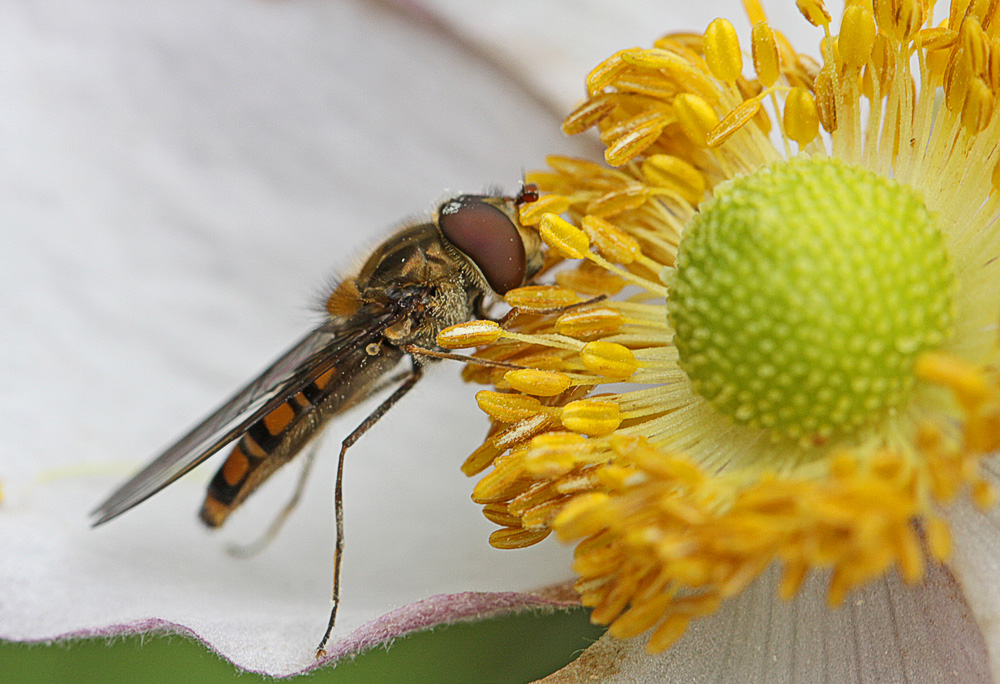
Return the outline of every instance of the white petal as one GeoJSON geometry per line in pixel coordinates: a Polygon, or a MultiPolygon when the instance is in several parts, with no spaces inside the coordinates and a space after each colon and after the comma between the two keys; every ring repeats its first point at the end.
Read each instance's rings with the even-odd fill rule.
{"type": "MultiPolygon", "coordinates": [[[[996,506],[985,512],[979,510],[963,497],[949,512],[955,544],[954,571],[983,633],[988,649],[993,673],[1000,673],[1000,582],[1000,510],[996,506]]],[[[995,457],[984,463],[984,473],[995,488],[1000,485],[1000,465],[995,457]]]]}
{"type": "Polygon", "coordinates": [[[814,577],[807,581],[796,599],[786,603],[775,598],[778,573],[772,569],[740,597],[726,603],[717,615],[694,622],[681,640],[661,655],[646,655],[643,638],[619,642],[606,635],[572,664],[542,681],[546,684],[570,684],[578,682],[683,684],[811,684],[817,682],[872,684],[991,684],[983,639],[952,576],[942,566],[931,567],[926,584],[912,589],[892,575],[850,595],[845,606],[832,611],[826,607],[824,578],[814,577]]]}
{"type": "MultiPolygon", "coordinates": [[[[634,46],[647,47],[663,35],[674,32],[702,32],[715,17],[727,17],[736,26],[745,47],[749,45],[749,25],[740,0],[715,0],[711,2],[665,2],[661,0],[617,0],[613,2],[598,0],[513,0],[502,3],[480,3],[471,11],[468,3],[462,0],[427,0],[417,3],[394,0],[394,4],[425,20],[459,33],[495,62],[514,72],[561,115],[571,110],[584,96],[584,76],[602,61],[617,51],[634,46]]],[[[763,3],[771,21],[801,50],[816,45],[823,32],[804,21],[792,2],[770,0],[763,3]]]]}
{"type": "MultiPolygon", "coordinates": [[[[376,242],[400,217],[430,209],[444,188],[477,191],[491,182],[515,188],[523,169],[538,166],[546,153],[576,149],[558,133],[556,121],[500,75],[391,12],[352,3],[225,0],[114,0],[84,4],[44,0],[0,6],[0,136],[0,218],[6,232],[0,274],[5,431],[0,470],[5,499],[0,510],[0,637],[28,641],[168,623],[190,630],[243,667],[282,674],[307,666],[327,618],[333,534],[329,504],[336,443],[365,416],[363,407],[333,427],[304,505],[274,546],[258,558],[240,562],[224,553],[225,541],[251,539],[286,500],[296,476],[294,465],[236,515],[231,529],[210,537],[194,519],[210,472],[202,470],[105,527],[90,531],[86,514],[123,478],[297,338],[315,319],[305,308],[323,281],[376,242]]],[[[367,624],[386,612],[444,592],[529,590],[569,577],[568,551],[551,542],[524,554],[492,550],[485,541],[492,528],[468,497],[473,485],[457,468],[487,427],[453,366],[443,365],[350,452],[346,470],[347,542],[342,613],[337,636],[357,645],[385,626],[367,624]]],[[[417,604],[400,625],[419,626],[428,604],[417,604]]],[[[449,615],[469,614],[468,596],[451,600],[449,615]]]]}

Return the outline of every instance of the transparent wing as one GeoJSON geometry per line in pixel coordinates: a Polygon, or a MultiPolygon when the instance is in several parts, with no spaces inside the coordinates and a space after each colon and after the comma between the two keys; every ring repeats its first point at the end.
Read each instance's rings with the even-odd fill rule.
{"type": "Polygon", "coordinates": [[[216,410],[120,487],[92,512],[95,526],[108,521],[147,499],[207,459],[246,431],[251,426],[334,366],[352,351],[377,340],[382,332],[405,317],[406,311],[397,311],[378,318],[368,318],[361,324],[344,326],[327,323],[309,333],[253,380],[227,400],[216,410]]]}

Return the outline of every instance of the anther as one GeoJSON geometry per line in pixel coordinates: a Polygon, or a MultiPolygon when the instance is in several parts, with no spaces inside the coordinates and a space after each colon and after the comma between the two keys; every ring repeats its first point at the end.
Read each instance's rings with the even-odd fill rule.
{"type": "Polygon", "coordinates": [[[639,241],[607,221],[599,217],[588,215],[582,219],[582,228],[597,252],[613,263],[628,264],[633,262],[640,253],[639,241]]]}
{"type": "Polygon", "coordinates": [[[752,33],[752,54],[755,70],[762,85],[766,88],[772,86],[777,80],[780,75],[780,58],[776,43],[770,26],[765,22],[761,22],[753,26],[752,33]]]}
{"type": "MultiPolygon", "coordinates": [[[[535,311],[546,311],[554,309],[559,309],[576,304],[582,301],[578,294],[566,288],[555,286],[525,286],[508,291],[504,296],[504,302],[510,306],[528,313],[535,311]]],[[[569,226],[582,235],[584,234],[574,227],[569,226]]]]}
{"type": "Polygon", "coordinates": [[[595,374],[610,378],[623,379],[630,377],[637,370],[639,365],[632,351],[620,344],[603,341],[594,341],[586,344],[580,352],[580,357],[585,367],[595,374]]]}
{"type": "Polygon", "coordinates": [[[569,388],[572,383],[571,379],[563,373],[533,369],[522,369],[507,372],[503,377],[511,387],[525,394],[537,396],[555,396],[569,388]]]}
{"type": "Polygon", "coordinates": [[[699,147],[708,148],[708,134],[719,124],[719,119],[713,108],[702,97],[689,93],[682,93],[675,98],[674,105],[679,124],[682,130],[692,143],[699,147]]]}
{"type": "Polygon", "coordinates": [[[555,214],[549,213],[542,216],[539,226],[539,233],[543,241],[560,255],[566,258],[574,258],[578,259],[585,258],[589,248],[589,241],[582,231],[555,214]]]}
{"type": "Polygon", "coordinates": [[[493,343],[499,338],[503,331],[497,323],[487,320],[475,320],[450,326],[439,333],[436,339],[436,345],[448,349],[455,349],[481,346],[493,343]]]}
{"type": "Polygon", "coordinates": [[[712,73],[716,78],[723,82],[732,83],[741,75],[743,66],[741,50],[736,32],[732,24],[724,18],[717,18],[710,23],[705,32],[704,41],[705,58],[712,73]]]}

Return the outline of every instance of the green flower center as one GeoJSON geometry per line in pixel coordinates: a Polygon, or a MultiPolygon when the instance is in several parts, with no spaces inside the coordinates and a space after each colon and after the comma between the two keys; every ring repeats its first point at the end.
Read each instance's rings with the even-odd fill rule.
{"type": "Polygon", "coordinates": [[[669,287],[667,310],[681,364],[698,394],[736,422],[804,443],[817,444],[882,419],[903,407],[914,384],[913,367],[918,354],[939,347],[951,335],[954,276],[942,233],[920,197],[911,188],[863,169],[826,158],[799,157],[764,168],[719,187],[685,231],[669,287]]]}

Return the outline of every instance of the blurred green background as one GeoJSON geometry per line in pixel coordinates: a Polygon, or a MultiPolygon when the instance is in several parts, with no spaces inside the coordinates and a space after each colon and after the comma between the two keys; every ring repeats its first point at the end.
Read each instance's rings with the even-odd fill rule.
{"type": "MultiPolygon", "coordinates": [[[[526,613],[473,623],[462,623],[404,637],[394,642],[389,649],[376,648],[333,668],[326,668],[289,680],[314,684],[425,684],[518,684],[542,678],[570,662],[602,634],[603,628],[590,625],[587,610],[578,609],[548,613],[526,613]]],[[[117,682],[188,683],[238,682],[249,684],[276,680],[237,671],[233,666],[186,637],[142,635],[116,639],[86,639],[54,645],[31,645],[0,642],[0,683],[105,684],[117,682]]]]}

